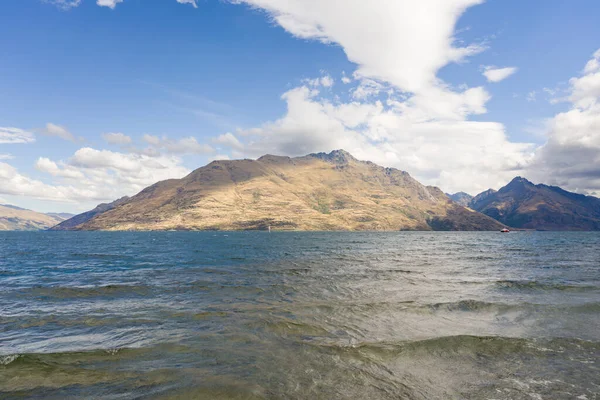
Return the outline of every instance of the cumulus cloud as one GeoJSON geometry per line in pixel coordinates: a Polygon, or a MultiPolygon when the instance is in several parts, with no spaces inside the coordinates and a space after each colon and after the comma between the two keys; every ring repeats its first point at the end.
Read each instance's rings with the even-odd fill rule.
{"type": "Polygon", "coordinates": [[[244,146],[239,140],[236,136],[231,133],[226,133],[221,135],[220,135],[212,140],[213,143],[225,146],[235,150],[243,150],[244,146]]]}
{"type": "Polygon", "coordinates": [[[417,2],[410,0],[371,0],[346,0],[342,6],[338,0],[231,0],[237,3],[243,3],[266,11],[274,21],[294,36],[304,39],[312,39],[327,43],[335,43],[341,45],[349,60],[359,65],[355,76],[388,82],[404,91],[416,93],[439,82],[436,74],[439,69],[451,62],[459,62],[467,56],[480,52],[484,48],[477,44],[464,47],[457,46],[453,36],[457,20],[468,7],[481,3],[484,0],[424,0],[417,2]]]}
{"type": "Polygon", "coordinates": [[[321,97],[309,88],[304,86],[288,91],[283,97],[287,104],[287,112],[282,118],[259,127],[241,133],[249,139],[245,149],[246,153],[254,157],[267,153],[284,154],[293,156],[342,148],[349,151],[359,158],[406,170],[427,184],[441,185],[444,189],[454,191],[465,190],[476,193],[489,187],[503,185],[525,167],[530,161],[534,148],[531,144],[509,142],[502,124],[491,122],[478,122],[465,120],[470,115],[484,112],[488,96],[483,89],[477,88],[439,98],[440,93],[429,93],[404,100],[391,98],[387,102],[377,101],[368,104],[355,101],[347,103],[333,103],[321,97]]]}
{"type": "Polygon", "coordinates": [[[195,8],[197,8],[197,5],[196,0],[177,0],[178,3],[183,4],[190,4],[195,8]]]}
{"type": "Polygon", "coordinates": [[[347,76],[346,75],[345,70],[342,74],[342,76],[341,80],[343,84],[349,84],[353,81],[347,76]]]}
{"type": "Polygon", "coordinates": [[[538,180],[573,190],[600,195],[600,50],[598,50],[586,65],[581,76],[572,78],[570,82],[569,95],[567,99],[571,104],[571,108],[554,116],[548,123],[547,143],[538,150],[535,161],[530,168],[530,174],[538,180]]]}
{"type": "Polygon", "coordinates": [[[335,80],[329,75],[325,75],[323,76],[318,78],[310,79],[306,79],[303,81],[306,85],[317,88],[321,86],[324,87],[329,88],[333,86],[335,82],[335,80]]]}
{"type": "MultiPolygon", "coordinates": [[[[180,158],[172,156],[149,156],[141,154],[116,152],[85,147],[78,150],[68,159],[63,161],[55,161],[45,157],[40,157],[36,163],[36,168],[40,171],[48,174],[60,182],[55,185],[43,184],[44,192],[40,195],[35,197],[63,201],[100,201],[113,200],[124,195],[133,195],[150,185],[162,180],[174,178],[181,178],[191,172],[183,166],[180,158]],[[52,188],[61,193],[52,196],[52,188]]],[[[14,173],[20,176],[19,180],[26,183],[32,180],[19,174],[13,169],[14,173]]],[[[8,193],[0,187],[0,193],[15,194],[16,189],[8,193]]],[[[30,196],[32,192],[22,191],[30,196]]]]}
{"type": "Polygon", "coordinates": [[[29,132],[22,129],[11,127],[0,127],[0,144],[8,144],[27,143],[31,143],[35,141],[35,138],[33,134],[29,132]]]}
{"type": "Polygon", "coordinates": [[[123,145],[127,145],[132,143],[132,138],[122,133],[106,133],[102,135],[102,136],[105,141],[110,144],[123,145]]]}
{"type": "Polygon", "coordinates": [[[38,199],[70,202],[92,198],[95,198],[95,193],[91,190],[85,187],[77,188],[66,185],[50,185],[28,177],[19,173],[17,169],[6,163],[0,162],[0,194],[20,196],[24,196],[38,199]]]}
{"type": "Polygon", "coordinates": [[[596,72],[600,69],[600,49],[594,53],[593,57],[589,60],[584,68],[583,74],[590,74],[596,72]]]}
{"type": "Polygon", "coordinates": [[[585,66],[583,76],[570,79],[571,94],[570,94],[569,99],[575,107],[582,109],[593,107],[598,102],[598,98],[600,98],[600,50],[594,54],[592,59],[585,66]]]}
{"type": "Polygon", "coordinates": [[[120,3],[124,0],[97,0],[97,5],[105,7],[110,7],[108,8],[114,9],[118,3],[120,3]]]}
{"type": "Polygon", "coordinates": [[[494,83],[499,82],[507,78],[517,72],[517,67],[512,67],[498,68],[490,66],[486,66],[484,69],[483,74],[489,82],[493,82],[494,83]]]}
{"type": "Polygon", "coordinates": [[[357,87],[352,90],[352,97],[359,100],[366,99],[370,97],[378,96],[385,88],[384,85],[376,81],[369,79],[362,79],[360,83],[357,87]]]}
{"type": "Polygon", "coordinates": [[[44,157],[40,157],[37,161],[35,165],[38,170],[42,172],[48,173],[54,176],[72,179],[81,179],[85,177],[83,173],[75,168],[70,166],[63,165],[62,169],[53,161],[49,159],[44,157]]]}
{"type": "Polygon", "coordinates": [[[58,137],[64,140],[75,141],[75,136],[64,127],[51,123],[47,123],[45,129],[41,132],[45,134],[45,135],[58,137]]]}

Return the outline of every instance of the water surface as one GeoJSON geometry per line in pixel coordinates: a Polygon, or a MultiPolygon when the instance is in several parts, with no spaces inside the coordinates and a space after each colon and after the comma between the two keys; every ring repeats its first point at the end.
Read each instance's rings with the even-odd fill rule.
{"type": "Polygon", "coordinates": [[[507,233],[360,233],[172,232],[152,233],[40,232],[36,233],[0,233],[0,398],[46,398],[169,399],[173,398],[228,399],[600,399],[600,233],[507,233]]]}

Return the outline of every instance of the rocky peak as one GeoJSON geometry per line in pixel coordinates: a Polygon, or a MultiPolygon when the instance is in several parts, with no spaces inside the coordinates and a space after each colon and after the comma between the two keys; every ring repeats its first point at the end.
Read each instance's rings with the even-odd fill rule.
{"type": "Polygon", "coordinates": [[[525,178],[521,177],[522,176],[517,176],[507,185],[531,185],[533,186],[534,184],[525,178]]]}
{"type": "Polygon", "coordinates": [[[329,153],[323,153],[325,152],[317,153],[313,153],[308,156],[317,158],[338,165],[347,165],[351,161],[355,161],[353,162],[359,161],[348,152],[342,149],[334,150],[329,153]]]}
{"type": "Polygon", "coordinates": [[[533,183],[522,177],[518,176],[511,181],[511,182],[501,189],[499,190],[503,193],[509,191],[522,191],[526,190],[530,188],[534,188],[535,186],[533,183]]]}

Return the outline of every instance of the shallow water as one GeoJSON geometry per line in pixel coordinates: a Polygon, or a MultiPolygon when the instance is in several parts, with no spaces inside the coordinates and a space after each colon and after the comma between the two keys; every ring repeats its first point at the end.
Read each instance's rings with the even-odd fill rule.
{"type": "Polygon", "coordinates": [[[73,398],[232,399],[600,399],[600,233],[494,233],[358,233],[174,232],[150,233],[41,232],[37,233],[0,233],[0,398],[73,398]]]}

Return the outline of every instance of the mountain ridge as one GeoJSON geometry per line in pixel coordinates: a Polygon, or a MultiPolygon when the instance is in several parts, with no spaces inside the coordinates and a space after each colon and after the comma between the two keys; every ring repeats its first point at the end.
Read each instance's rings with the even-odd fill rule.
{"type": "Polygon", "coordinates": [[[239,230],[272,228],[286,230],[499,230],[503,225],[488,217],[454,203],[438,187],[424,186],[404,171],[379,166],[369,161],[360,161],[344,150],[335,150],[329,153],[315,153],[298,157],[265,155],[255,160],[217,160],[193,171],[184,178],[157,182],[112,208],[101,212],[79,224],[67,221],[62,228],[73,230],[239,230]]]}
{"type": "Polygon", "coordinates": [[[49,213],[42,213],[9,204],[0,204],[0,231],[28,231],[45,230],[65,220],[61,216],[49,213]]]}
{"type": "Polygon", "coordinates": [[[567,191],[559,187],[542,184],[534,184],[525,178],[517,176],[506,185],[497,191],[490,189],[474,197],[468,206],[473,209],[489,216],[507,225],[517,228],[543,230],[600,230],[600,199],[594,197],[567,191]]]}

